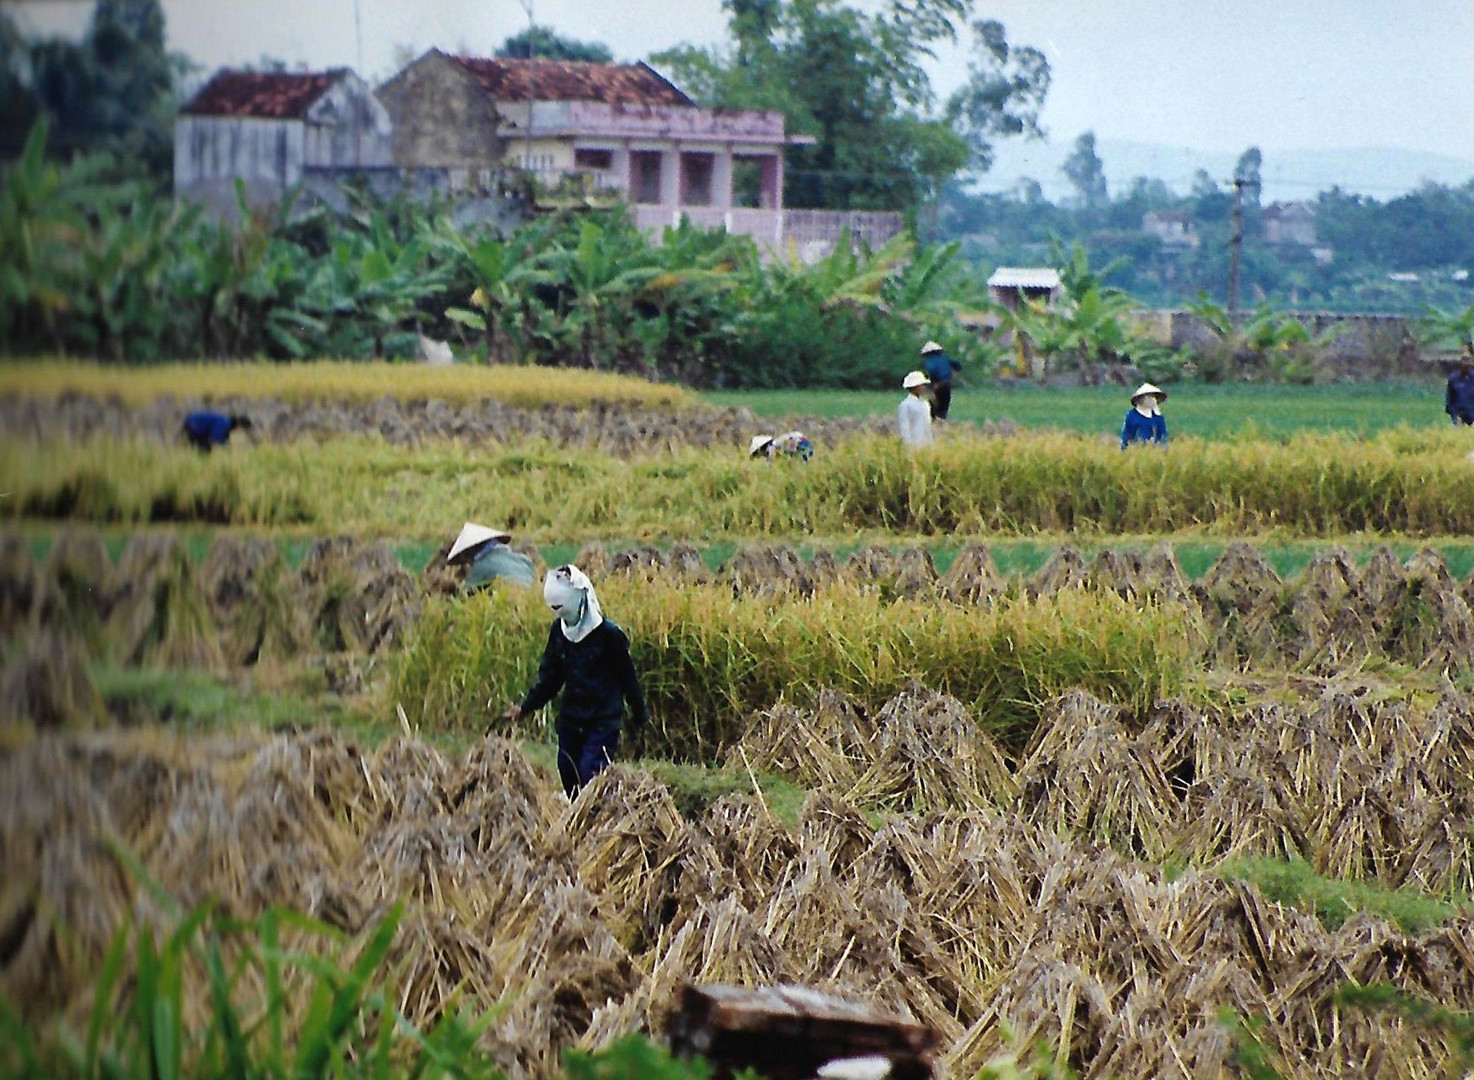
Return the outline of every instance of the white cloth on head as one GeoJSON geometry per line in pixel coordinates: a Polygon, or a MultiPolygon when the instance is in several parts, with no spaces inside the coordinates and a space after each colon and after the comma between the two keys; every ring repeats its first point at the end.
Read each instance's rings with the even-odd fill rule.
{"type": "Polygon", "coordinates": [[[1160,414],[1160,409],[1156,403],[1156,399],[1152,397],[1144,399],[1138,399],[1133,405],[1136,411],[1141,415],[1149,418],[1160,414]]]}
{"type": "Polygon", "coordinates": [[[548,572],[544,586],[544,599],[558,616],[560,627],[566,639],[575,643],[580,642],[602,623],[603,617],[590,579],[577,567],[568,565],[555,568],[548,572]]]}

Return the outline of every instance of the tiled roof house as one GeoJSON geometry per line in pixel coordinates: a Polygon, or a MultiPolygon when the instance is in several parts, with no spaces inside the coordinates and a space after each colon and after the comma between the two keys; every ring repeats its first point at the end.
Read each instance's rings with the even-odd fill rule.
{"type": "Polygon", "coordinates": [[[725,210],[746,207],[775,210],[781,208],[784,119],[778,112],[702,108],[648,65],[468,57],[430,50],[378,89],[395,125],[395,157],[400,166],[453,165],[475,168],[503,162],[549,177],[580,173],[593,188],[620,192],[638,206],[725,210]]]}
{"type": "Polygon", "coordinates": [[[230,217],[236,209],[235,181],[244,183],[248,202],[258,204],[278,201],[313,171],[391,167],[390,116],[365,83],[348,68],[312,73],[264,73],[225,69],[217,73],[182,108],[176,124],[174,182],[176,195],[201,201],[221,216],[230,217]]]}

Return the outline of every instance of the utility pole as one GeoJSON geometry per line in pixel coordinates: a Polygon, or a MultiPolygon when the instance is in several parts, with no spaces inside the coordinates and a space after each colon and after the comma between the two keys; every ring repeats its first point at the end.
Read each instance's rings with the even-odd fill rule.
{"type": "Polygon", "coordinates": [[[1235,192],[1231,221],[1230,260],[1228,291],[1228,311],[1230,323],[1235,326],[1238,322],[1240,281],[1240,267],[1243,238],[1243,212],[1242,207],[1243,189],[1247,182],[1242,176],[1234,176],[1233,181],[1235,192]]]}
{"type": "Polygon", "coordinates": [[[535,99],[535,26],[533,0],[520,0],[529,19],[527,72],[528,94],[528,108],[525,131],[524,170],[531,175],[532,167],[533,111],[535,99]]]}

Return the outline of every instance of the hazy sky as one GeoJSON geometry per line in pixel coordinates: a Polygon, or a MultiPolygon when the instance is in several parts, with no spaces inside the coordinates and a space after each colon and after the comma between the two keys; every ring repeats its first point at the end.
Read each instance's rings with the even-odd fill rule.
{"type": "MultiPolygon", "coordinates": [[[[1379,147],[1426,151],[1474,160],[1474,0],[978,0],[975,14],[1003,21],[1011,42],[1039,47],[1050,61],[1054,80],[1042,118],[1053,142],[1068,144],[1087,129],[1103,140],[1156,142],[1205,151],[1300,149],[1379,147]]],[[[208,69],[270,56],[314,67],[353,65],[376,82],[394,72],[396,56],[433,47],[484,54],[529,23],[524,0],[221,0],[164,0],[171,44],[208,69]]],[[[608,44],[619,59],[634,60],[677,43],[716,44],[726,39],[720,0],[533,0],[537,21],[571,37],[608,44]]],[[[92,7],[90,0],[0,0],[27,32],[83,27],[92,7]]],[[[966,54],[950,48],[933,65],[934,81],[943,95],[965,77],[966,54]]],[[[858,7],[875,6],[878,0],[853,0],[858,7]]]]}

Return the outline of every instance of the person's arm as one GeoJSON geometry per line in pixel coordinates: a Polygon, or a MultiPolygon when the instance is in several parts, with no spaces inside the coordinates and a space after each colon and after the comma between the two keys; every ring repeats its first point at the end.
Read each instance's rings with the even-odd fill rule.
{"type": "Polygon", "coordinates": [[[616,630],[611,648],[611,661],[616,667],[615,675],[625,702],[629,706],[631,725],[636,729],[643,727],[648,718],[647,707],[630,651],[628,638],[622,630],[616,630]]]}
{"type": "Polygon", "coordinates": [[[1458,418],[1456,414],[1456,402],[1457,398],[1456,387],[1457,372],[1450,375],[1446,384],[1445,410],[1451,420],[1456,422],[1458,418]]]}
{"type": "Polygon", "coordinates": [[[1132,414],[1134,410],[1128,410],[1125,416],[1120,436],[1120,447],[1123,451],[1127,448],[1131,433],[1131,428],[1132,414]]]}
{"type": "Polygon", "coordinates": [[[535,711],[550,702],[562,687],[566,676],[564,668],[562,651],[554,637],[559,631],[556,620],[549,631],[549,638],[540,663],[536,681],[516,708],[519,714],[535,711]]]}

